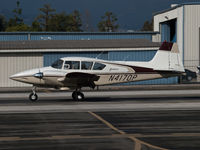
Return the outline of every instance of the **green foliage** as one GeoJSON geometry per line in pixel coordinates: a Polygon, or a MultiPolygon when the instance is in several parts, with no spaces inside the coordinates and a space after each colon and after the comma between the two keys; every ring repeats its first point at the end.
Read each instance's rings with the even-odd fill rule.
{"type": "Polygon", "coordinates": [[[22,16],[22,9],[20,7],[20,2],[21,1],[17,0],[16,5],[18,6],[13,10],[14,16],[14,18],[10,18],[7,24],[7,26],[5,30],[5,31],[9,32],[22,31],[30,31],[31,29],[28,25],[24,24],[22,16]]]}
{"type": "Polygon", "coordinates": [[[82,22],[81,24],[81,19],[79,11],[75,10],[72,14],[67,15],[65,12],[61,13],[53,13],[57,10],[51,8],[50,5],[46,4],[45,3],[44,8],[40,8],[41,13],[32,24],[32,27],[33,31],[41,31],[39,30],[46,31],[58,31],[79,32],[83,30],[81,30],[82,22]]]}
{"type": "Polygon", "coordinates": [[[42,31],[42,29],[39,22],[36,20],[35,20],[32,22],[31,31],[36,31],[34,32],[41,31],[42,31]]]}
{"type": "Polygon", "coordinates": [[[71,14],[73,15],[70,15],[70,20],[72,20],[72,23],[70,27],[71,27],[71,31],[76,32],[81,32],[82,31],[81,28],[82,25],[81,16],[78,10],[73,10],[75,11],[71,14]]]}
{"type": "Polygon", "coordinates": [[[117,31],[117,30],[119,27],[118,23],[117,25],[116,23],[118,19],[117,18],[112,12],[106,12],[104,16],[101,17],[102,20],[98,23],[98,27],[99,31],[104,32],[113,32],[117,31]]]}
{"type": "Polygon", "coordinates": [[[69,20],[67,15],[63,12],[63,13],[56,14],[53,16],[52,17],[49,21],[49,30],[52,31],[66,31],[67,29],[67,27],[69,23],[68,19],[69,20]]]}
{"type": "Polygon", "coordinates": [[[7,24],[5,17],[2,15],[0,15],[0,32],[5,31],[7,24]]]}
{"type": "MultiPolygon", "coordinates": [[[[16,8],[12,11],[14,14],[13,18],[10,18],[7,22],[3,15],[0,15],[0,31],[14,32],[17,31],[36,31],[34,32],[41,31],[53,31],[58,32],[56,31],[65,32],[82,32],[82,26],[83,26],[80,12],[78,10],[74,10],[72,13],[68,14],[64,12],[60,13],[56,13],[56,10],[54,9],[48,4],[43,5],[43,8],[39,8],[40,14],[36,17],[31,26],[24,24],[22,16],[22,8],[20,8],[20,0],[17,0],[16,4],[16,8]]],[[[114,32],[118,30],[119,25],[116,23],[118,19],[117,18],[112,12],[107,12],[100,18],[102,19],[98,24],[99,31],[106,32],[114,32]]],[[[88,23],[89,21],[87,19],[87,25],[86,30],[88,30],[88,23]]]]}
{"type": "Polygon", "coordinates": [[[19,25],[8,27],[6,28],[6,32],[10,32],[23,31],[31,31],[31,27],[27,26],[29,25],[23,24],[19,24],[19,25]]]}
{"type": "Polygon", "coordinates": [[[150,21],[145,21],[143,26],[141,30],[142,31],[153,31],[153,19],[150,21]]]}
{"type": "Polygon", "coordinates": [[[22,24],[23,24],[22,11],[22,9],[20,7],[20,1],[18,0],[16,3],[17,7],[13,10],[14,16],[14,18],[10,18],[8,22],[8,26],[10,27],[15,26],[22,24]]]}
{"type": "Polygon", "coordinates": [[[73,13],[68,15],[64,12],[60,13],[56,13],[49,18],[48,23],[48,31],[58,31],[67,32],[65,31],[70,32],[78,32],[82,31],[81,28],[82,24],[81,22],[80,13],[78,11],[74,11],[73,13]]]}
{"type": "Polygon", "coordinates": [[[45,4],[44,7],[39,9],[41,13],[39,16],[37,16],[36,20],[39,22],[42,27],[42,30],[45,31],[49,31],[50,21],[53,16],[53,14],[56,10],[51,8],[50,4],[45,4]]]}

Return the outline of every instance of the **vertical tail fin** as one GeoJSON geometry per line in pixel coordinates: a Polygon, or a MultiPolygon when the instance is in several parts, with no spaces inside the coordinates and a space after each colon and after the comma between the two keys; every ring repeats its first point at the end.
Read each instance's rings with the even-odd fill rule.
{"type": "Polygon", "coordinates": [[[163,71],[170,71],[181,72],[185,72],[181,57],[180,56],[180,55],[177,43],[175,43],[163,42],[160,48],[157,52],[153,59],[152,58],[151,62],[154,67],[153,68],[154,70],[163,71]]]}

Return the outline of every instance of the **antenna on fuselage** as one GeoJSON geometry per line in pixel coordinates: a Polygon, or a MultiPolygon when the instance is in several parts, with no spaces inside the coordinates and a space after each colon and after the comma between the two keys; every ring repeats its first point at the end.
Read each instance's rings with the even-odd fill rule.
{"type": "Polygon", "coordinates": [[[99,59],[97,58],[102,55],[104,52],[103,50],[100,54],[99,53],[95,59],[99,59]]]}
{"type": "Polygon", "coordinates": [[[130,55],[126,56],[123,60],[123,61],[127,61],[127,59],[131,56],[130,55]]]}

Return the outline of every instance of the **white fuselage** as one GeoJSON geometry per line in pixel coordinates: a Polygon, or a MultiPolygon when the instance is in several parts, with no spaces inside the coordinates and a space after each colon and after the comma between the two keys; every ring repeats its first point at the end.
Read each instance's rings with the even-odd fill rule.
{"type": "Polygon", "coordinates": [[[153,66],[148,62],[139,62],[117,61],[107,61],[96,59],[87,58],[79,57],[66,57],[59,60],[63,63],[59,65],[60,61],[59,63],[48,67],[34,69],[18,73],[10,77],[11,79],[22,82],[39,86],[60,88],[61,87],[67,87],[72,88],[77,86],[75,80],[69,79],[66,78],[66,75],[73,72],[80,73],[94,74],[100,77],[99,78],[98,81],[94,81],[95,85],[106,85],[119,83],[123,83],[137,81],[152,79],[161,78],[163,77],[163,75],[153,70],[153,66]],[[72,64],[74,64],[78,67],[72,68],[72,64]],[[140,68],[140,72],[136,72],[138,68],[140,68]],[[144,72],[141,70],[144,69],[144,72]],[[39,76],[42,74],[42,77],[39,76]],[[137,68],[134,67],[137,66],[137,68]]]}

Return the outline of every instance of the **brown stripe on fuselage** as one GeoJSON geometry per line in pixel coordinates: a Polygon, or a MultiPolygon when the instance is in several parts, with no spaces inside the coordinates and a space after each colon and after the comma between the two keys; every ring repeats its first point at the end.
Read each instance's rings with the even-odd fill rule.
{"type": "Polygon", "coordinates": [[[149,72],[154,73],[156,72],[156,71],[150,68],[139,67],[135,66],[128,66],[130,67],[134,70],[135,70],[136,73],[151,73],[149,72]]]}

